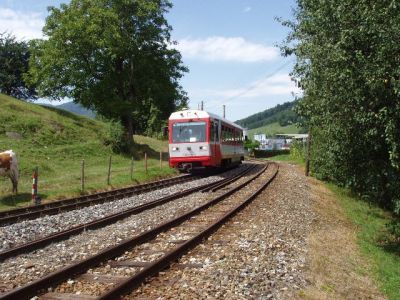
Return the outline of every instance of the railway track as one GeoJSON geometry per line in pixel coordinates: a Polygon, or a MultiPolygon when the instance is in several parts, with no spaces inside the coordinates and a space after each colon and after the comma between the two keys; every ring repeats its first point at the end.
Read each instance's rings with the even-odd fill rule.
{"type": "Polygon", "coordinates": [[[99,204],[127,197],[144,193],[153,190],[177,184],[181,184],[190,181],[195,180],[200,178],[201,176],[185,175],[175,177],[162,180],[109,191],[71,198],[47,203],[39,205],[9,210],[0,212],[0,226],[8,225],[14,223],[24,220],[28,220],[38,218],[47,215],[57,214],[61,212],[69,211],[97,204],[99,204]]]}
{"type": "Polygon", "coordinates": [[[67,239],[72,236],[80,233],[86,230],[91,230],[103,227],[135,214],[137,214],[161,205],[173,200],[180,198],[199,191],[204,192],[211,191],[209,190],[215,191],[237,180],[254,169],[257,165],[253,164],[244,167],[239,173],[232,177],[225,178],[221,180],[185,190],[145,203],[117,213],[111,214],[99,219],[72,227],[62,231],[47,236],[41,237],[29,242],[18,245],[4,251],[0,252],[0,261],[3,261],[8,258],[45,247],[45,246],[55,242],[67,239]]]}
{"type": "Polygon", "coordinates": [[[42,299],[72,299],[72,295],[64,294],[58,294],[61,290],[76,293],[73,289],[83,286],[75,284],[83,280],[87,286],[83,290],[90,291],[93,296],[82,295],[80,299],[116,299],[141,284],[147,278],[156,274],[203,240],[230,218],[247,205],[274,179],[278,171],[278,166],[273,164],[268,180],[263,182],[257,189],[244,197],[238,197],[236,193],[248,186],[251,181],[255,180],[264,172],[267,167],[248,180],[212,199],[203,205],[170,221],[166,222],[131,239],[125,241],[114,247],[110,247],[93,256],[64,268],[19,288],[0,295],[0,299],[28,299],[39,294],[45,294],[42,299]],[[160,246],[158,250],[158,255],[154,256],[154,252],[149,254],[151,258],[147,261],[142,261],[144,257],[143,253],[148,245],[156,245],[160,246]],[[110,271],[116,268],[124,268],[123,276],[115,276],[116,272],[110,271]],[[184,228],[186,233],[177,240],[177,228],[184,228]],[[55,290],[58,293],[46,293],[47,289],[61,283],[55,290]],[[62,288],[69,285],[69,289],[62,288]],[[187,231],[187,228],[195,229],[187,231]],[[88,270],[86,274],[80,275],[88,270]],[[81,277],[76,278],[77,274],[81,277]]]}

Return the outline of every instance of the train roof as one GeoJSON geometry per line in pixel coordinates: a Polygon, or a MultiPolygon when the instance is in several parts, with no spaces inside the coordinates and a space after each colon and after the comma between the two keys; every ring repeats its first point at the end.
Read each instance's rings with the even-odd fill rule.
{"type": "Polygon", "coordinates": [[[188,109],[190,110],[185,110],[179,111],[172,113],[169,119],[170,120],[188,119],[193,118],[208,118],[210,117],[223,121],[228,124],[237,128],[244,129],[240,126],[230,121],[215,114],[211,113],[202,110],[198,110],[188,109]]]}

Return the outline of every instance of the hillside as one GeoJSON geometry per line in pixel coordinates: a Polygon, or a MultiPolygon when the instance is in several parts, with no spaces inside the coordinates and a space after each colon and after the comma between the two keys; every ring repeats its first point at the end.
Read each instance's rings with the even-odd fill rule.
{"type": "Polygon", "coordinates": [[[281,126],[277,121],[276,123],[272,123],[261,127],[248,130],[248,135],[252,140],[255,133],[256,134],[261,134],[259,133],[265,134],[270,137],[279,134],[300,133],[304,133],[302,129],[293,124],[285,126],[281,126]]]}
{"type": "Polygon", "coordinates": [[[267,109],[263,111],[252,115],[243,119],[239,120],[235,122],[243,127],[250,129],[258,128],[266,125],[274,123],[278,123],[282,126],[286,126],[297,122],[298,118],[297,114],[292,110],[296,103],[297,102],[293,102],[286,102],[282,104],[278,104],[278,105],[272,108],[267,109]]]}
{"type": "Polygon", "coordinates": [[[86,116],[90,118],[94,118],[95,117],[95,113],[94,112],[83,107],[79,104],[71,101],[63,104],[58,105],[54,105],[54,107],[61,109],[80,115],[86,116]]]}
{"type": "Polygon", "coordinates": [[[243,127],[248,129],[248,133],[250,137],[257,133],[264,133],[268,136],[272,136],[278,133],[301,133],[305,130],[294,125],[300,121],[300,117],[295,113],[293,109],[297,101],[292,102],[287,102],[276,106],[259,113],[250,116],[235,122],[243,127]]]}
{"type": "MultiPolygon", "coordinates": [[[[132,184],[130,173],[131,157],[113,154],[110,147],[105,145],[105,141],[110,138],[110,124],[71,113],[60,109],[28,103],[0,94],[0,101],[2,105],[0,112],[0,151],[11,149],[17,153],[19,163],[20,175],[19,194],[16,198],[11,195],[11,184],[8,178],[0,177],[0,209],[18,202],[27,202],[30,198],[32,169],[39,166],[39,192],[43,199],[63,198],[80,193],[81,163],[83,158],[85,162],[85,192],[99,190],[108,188],[106,184],[109,158],[112,154],[112,186],[120,186],[132,184]]],[[[165,162],[165,170],[159,171],[158,154],[159,149],[167,148],[166,141],[155,147],[161,142],[153,140],[150,145],[148,139],[135,136],[138,143],[135,159],[141,158],[144,150],[154,157],[149,166],[154,166],[154,172],[150,171],[148,176],[143,176],[143,162],[136,161],[133,182],[148,180],[152,177],[172,173],[165,162]]]]}

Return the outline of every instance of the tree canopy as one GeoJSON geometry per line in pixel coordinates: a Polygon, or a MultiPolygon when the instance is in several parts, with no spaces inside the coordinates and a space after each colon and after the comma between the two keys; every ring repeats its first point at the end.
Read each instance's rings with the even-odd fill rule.
{"type": "Polygon", "coordinates": [[[307,117],[313,137],[312,149],[313,153],[312,170],[318,176],[349,187],[363,197],[400,212],[400,42],[400,5],[395,1],[362,1],[344,0],[330,1],[298,0],[295,15],[295,20],[282,22],[292,30],[282,48],[285,55],[295,54],[298,60],[292,73],[304,91],[304,97],[296,109],[300,115],[307,117]]]}
{"type": "Polygon", "coordinates": [[[36,92],[34,86],[27,86],[27,85],[24,79],[24,75],[28,70],[28,66],[30,54],[28,44],[23,41],[17,41],[15,37],[10,34],[4,33],[0,33],[0,92],[19,99],[36,99],[36,92]]]}
{"type": "Polygon", "coordinates": [[[30,75],[31,82],[36,83],[41,96],[57,99],[68,97],[88,108],[108,118],[119,120],[126,130],[127,143],[131,143],[133,133],[159,129],[166,118],[178,107],[186,104],[187,98],[178,81],[188,69],[182,65],[180,53],[172,47],[173,42],[170,35],[172,29],[163,16],[172,6],[168,0],[73,0],[68,4],[62,4],[59,8],[51,7],[43,31],[47,39],[33,41],[30,75]]]}

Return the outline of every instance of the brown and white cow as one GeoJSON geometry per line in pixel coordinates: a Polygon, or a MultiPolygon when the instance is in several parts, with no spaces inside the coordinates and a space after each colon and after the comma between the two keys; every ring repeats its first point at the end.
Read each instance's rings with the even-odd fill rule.
{"type": "Polygon", "coordinates": [[[18,169],[18,163],[16,155],[12,150],[6,150],[8,151],[0,152],[0,176],[7,176],[11,179],[13,187],[13,192],[17,193],[18,179],[19,174],[18,169]]]}

